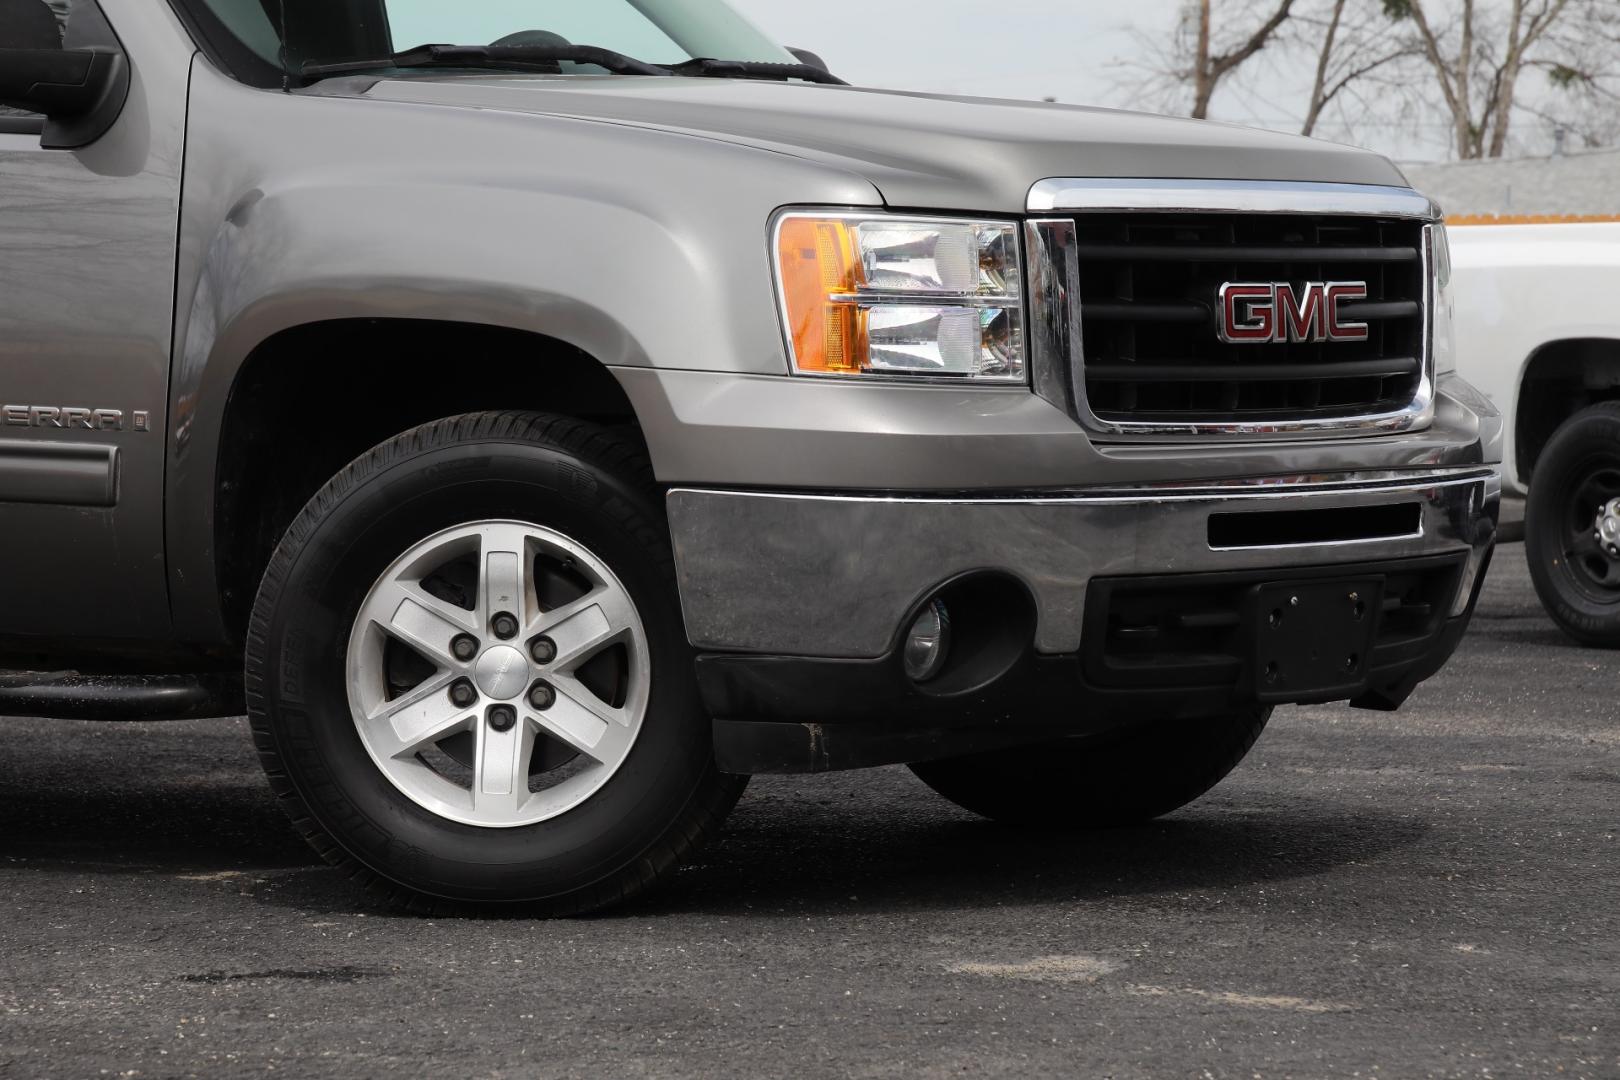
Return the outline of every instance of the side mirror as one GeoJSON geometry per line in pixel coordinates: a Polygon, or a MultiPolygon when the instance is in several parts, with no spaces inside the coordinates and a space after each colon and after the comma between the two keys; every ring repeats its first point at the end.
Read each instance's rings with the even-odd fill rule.
{"type": "Polygon", "coordinates": [[[816,53],[803,49],[788,47],[787,51],[793,55],[803,64],[820,69],[831,74],[830,68],[826,61],[816,53]]]}
{"type": "Polygon", "coordinates": [[[103,97],[119,57],[115,53],[83,49],[0,49],[0,104],[44,114],[50,117],[73,118],[89,112],[103,97]]]}
{"type": "Polygon", "coordinates": [[[94,0],[75,2],[64,37],[52,10],[40,0],[0,0],[0,42],[10,47],[0,48],[0,104],[45,115],[42,147],[54,149],[73,149],[89,145],[110,129],[121,112],[131,84],[129,65],[118,39],[94,0]]]}

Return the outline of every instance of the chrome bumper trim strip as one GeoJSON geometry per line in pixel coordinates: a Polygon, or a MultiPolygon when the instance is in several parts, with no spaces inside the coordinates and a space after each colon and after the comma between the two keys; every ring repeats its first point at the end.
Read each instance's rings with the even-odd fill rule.
{"type": "Polygon", "coordinates": [[[1372,490],[1383,494],[1421,491],[1500,478],[1495,468],[1461,467],[1442,471],[1415,473],[1390,470],[1381,472],[1221,480],[1182,485],[1152,485],[1082,489],[1049,494],[1026,494],[995,496],[973,495],[894,495],[739,491],[726,489],[675,488],[669,494],[692,494],[810,502],[952,506],[1082,506],[1152,504],[1180,501],[1221,501],[1287,498],[1313,494],[1361,494],[1372,490]]]}

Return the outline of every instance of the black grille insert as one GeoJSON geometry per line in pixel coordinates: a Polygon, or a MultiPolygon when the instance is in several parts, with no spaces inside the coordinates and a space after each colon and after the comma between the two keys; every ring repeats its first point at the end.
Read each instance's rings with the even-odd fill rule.
{"type": "Polygon", "coordinates": [[[1102,213],[1077,216],[1086,397],[1092,413],[1102,421],[1153,423],[1255,423],[1320,420],[1399,411],[1412,403],[1424,373],[1423,222],[1375,217],[1190,213],[1102,213]],[[1342,317],[1370,327],[1366,341],[1227,343],[1219,339],[1219,289],[1226,283],[1286,283],[1300,292],[1311,282],[1366,282],[1367,300],[1342,304],[1342,317]]]}
{"type": "Polygon", "coordinates": [[[1415,537],[1421,528],[1422,506],[1414,503],[1286,511],[1219,513],[1211,515],[1208,522],[1208,539],[1210,547],[1218,550],[1308,544],[1337,543],[1415,537]]]}

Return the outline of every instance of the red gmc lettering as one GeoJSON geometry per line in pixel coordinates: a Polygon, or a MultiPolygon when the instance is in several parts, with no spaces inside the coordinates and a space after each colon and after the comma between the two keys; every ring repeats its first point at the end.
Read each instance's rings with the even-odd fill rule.
{"type": "Polygon", "coordinates": [[[1347,342],[1368,340],[1369,330],[1367,323],[1347,322],[1341,313],[1340,303],[1367,299],[1368,288],[1365,282],[1307,282],[1300,291],[1288,283],[1226,283],[1219,289],[1220,309],[1219,338],[1229,344],[1347,342]]]}
{"type": "Polygon", "coordinates": [[[1345,322],[1341,317],[1339,307],[1341,300],[1364,300],[1369,296],[1366,283],[1330,283],[1325,286],[1326,300],[1326,336],[1328,341],[1366,341],[1369,336],[1368,323],[1345,322]]]}
{"type": "Polygon", "coordinates": [[[1272,340],[1276,326],[1276,314],[1274,286],[1267,284],[1229,284],[1222,285],[1220,292],[1222,311],[1221,340],[1234,344],[1266,342],[1272,340]]]}

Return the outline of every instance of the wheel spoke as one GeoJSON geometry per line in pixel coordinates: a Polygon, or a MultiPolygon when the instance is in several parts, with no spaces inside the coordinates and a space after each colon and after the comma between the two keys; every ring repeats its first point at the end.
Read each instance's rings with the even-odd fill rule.
{"type": "Polygon", "coordinates": [[[571,676],[561,675],[552,680],[558,697],[549,709],[535,714],[534,719],[546,732],[599,763],[606,764],[615,762],[625,752],[632,737],[630,719],[625,710],[609,706],[571,676]]]}
{"type": "Polygon", "coordinates": [[[522,528],[511,526],[496,526],[487,528],[482,538],[481,549],[479,609],[480,622],[485,623],[497,612],[507,612],[517,616],[520,627],[527,619],[527,600],[530,560],[526,535],[522,528]]]}
{"type": "Polygon", "coordinates": [[[460,668],[463,664],[455,658],[451,650],[451,641],[455,636],[477,630],[472,614],[432,596],[413,584],[398,580],[379,585],[361,612],[361,619],[377,626],[385,632],[416,649],[441,668],[460,668]]]}
{"type": "Polygon", "coordinates": [[[611,643],[627,635],[630,630],[628,607],[611,590],[600,588],[577,601],[541,616],[536,632],[543,633],[556,645],[557,653],[549,668],[554,671],[570,671],[611,643]]]}
{"type": "Polygon", "coordinates": [[[1620,563],[1603,556],[1600,571],[1596,562],[1589,563],[1587,567],[1588,572],[1596,583],[1603,587],[1612,589],[1620,588],[1620,563]]]}
{"type": "Polygon", "coordinates": [[[1589,523],[1585,528],[1574,530],[1569,537],[1567,544],[1566,556],[1570,558],[1603,557],[1603,553],[1592,527],[1589,523]]]}
{"type": "Polygon", "coordinates": [[[1604,505],[1620,495],[1620,473],[1607,470],[1602,470],[1588,475],[1576,489],[1574,498],[1578,511],[1584,515],[1595,515],[1604,505]]]}
{"type": "Polygon", "coordinates": [[[534,745],[535,731],[531,724],[521,721],[505,732],[496,731],[486,721],[477,725],[477,740],[472,795],[475,808],[480,811],[515,814],[529,797],[528,770],[534,745]]]}
{"type": "Polygon", "coordinates": [[[468,726],[472,719],[472,709],[454,706],[446,690],[456,675],[447,672],[426,681],[402,697],[382,703],[364,720],[378,748],[390,758],[409,758],[424,747],[468,726]]]}

